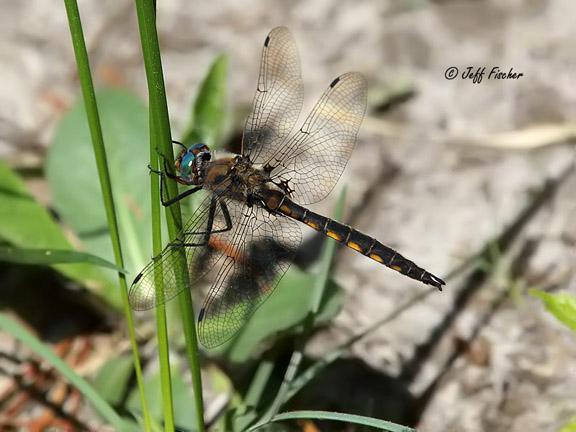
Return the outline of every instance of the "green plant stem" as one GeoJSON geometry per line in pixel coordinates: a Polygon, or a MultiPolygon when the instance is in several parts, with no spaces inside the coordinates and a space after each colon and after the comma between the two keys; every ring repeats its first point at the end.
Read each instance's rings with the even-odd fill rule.
{"type": "MultiPolygon", "coordinates": [[[[155,10],[155,3],[151,0],[135,0],[136,4],[140,34],[149,92],[150,108],[152,124],[157,132],[150,136],[159,140],[155,144],[151,143],[152,151],[161,151],[168,163],[172,163],[174,158],[172,147],[168,112],[158,38],[156,29],[155,10]]],[[[185,287],[178,296],[185,335],[187,356],[192,378],[198,432],[204,432],[202,389],[198,344],[194,319],[192,299],[190,290],[185,287]]],[[[178,202],[166,210],[166,217],[170,239],[176,238],[182,227],[182,222],[180,208],[178,202]]],[[[177,188],[174,182],[167,182],[168,196],[173,198],[177,193],[177,188]]],[[[188,275],[186,267],[180,269],[183,275],[188,275]]],[[[153,163],[153,167],[159,165],[153,163]]]]}
{"type": "MultiPolygon", "coordinates": [[[[78,7],[76,0],[64,0],[68,18],[82,92],[93,146],[106,213],[108,225],[110,232],[116,265],[124,269],[124,263],[114,202],[104,143],[89,62],[78,7]]],[[[149,412],[145,395],[141,364],[139,356],[132,312],[129,305],[128,296],[128,289],[125,274],[118,273],[122,301],[128,329],[134,363],[137,382],[144,414],[144,422],[146,431],[151,430],[149,412]]]]}
{"type": "MultiPolygon", "coordinates": [[[[156,294],[159,301],[155,311],[157,330],[158,350],[164,419],[164,427],[166,431],[173,431],[175,428],[170,365],[168,334],[166,314],[166,310],[163,299],[164,291],[162,273],[162,267],[157,267],[154,274],[156,294]]],[[[160,255],[162,248],[161,218],[160,207],[160,182],[157,175],[150,175],[151,197],[151,219],[153,251],[154,256],[160,255]]],[[[158,130],[154,125],[152,115],[149,113],[150,137],[150,157],[151,165],[154,169],[158,169],[158,157],[152,142],[158,142],[158,136],[154,137],[158,130]]]]}

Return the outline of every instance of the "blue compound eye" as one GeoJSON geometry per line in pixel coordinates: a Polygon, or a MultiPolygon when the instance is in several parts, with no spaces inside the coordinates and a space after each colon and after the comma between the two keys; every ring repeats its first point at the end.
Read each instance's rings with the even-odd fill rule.
{"type": "Polygon", "coordinates": [[[190,149],[184,153],[181,159],[180,164],[180,171],[183,176],[188,176],[191,174],[191,170],[193,166],[196,156],[193,152],[192,149],[190,149]]]}
{"type": "Polygon", "coordinates": [[[195,155],[201,152],[209,152],[209,149],[207,145],[203,143],[197,143],[190,147],[189,151],[192,151],[195,155]]]}

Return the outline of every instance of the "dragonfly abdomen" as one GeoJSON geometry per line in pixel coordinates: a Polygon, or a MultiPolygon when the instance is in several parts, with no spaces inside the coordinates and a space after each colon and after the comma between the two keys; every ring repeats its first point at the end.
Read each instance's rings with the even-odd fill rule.
{"type": "Polygon", "coordinates": [[[380,263],[411,278],[441,289],[445,282],[417,265],[412,261],[404,257],[396,251],[386,246],[375,239],[346,225],[313,212],[295,203],[284,196],[275,210],[285,215],[301,222],[356,251],[380,263]]]}

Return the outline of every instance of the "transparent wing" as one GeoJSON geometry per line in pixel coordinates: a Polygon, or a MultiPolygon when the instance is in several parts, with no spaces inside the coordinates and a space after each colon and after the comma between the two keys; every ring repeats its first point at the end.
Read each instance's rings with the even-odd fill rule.
{"type": "Polygon", "coordinates": [[[287,27],[277,27],[270,32],[265,41],[261,61],[257,90],[254,98],[252,110],[246,121],[243,138],[242,149],[242,154],[249,157],[253,163],[260,163],[268,159],[279,147],[292,130],[299,116],[301,110],[303,97],[303,87],[301,75],[300,63],[295,43],[287,27]]]}
{"type": "Polygon", "coordinates": [[[135,279],[129,290],[129,301],[134,310],[150,309],[173,298],[185,288],[207,281],[210,287],[198,319],[198,329],[201,342],[208,348],[216,347],[229,339],[241,328],[256,309],[266,300],[290,265],[293,256],[301,242],[301,230],[297,223],[287,218],[278,217],[259,207],[250,207],[214,194],[209,194],[202,202],[187,223],[181,234],[144,268],[135,279]],[[163,284],[163,295],[158,296],[155,287],[160,280],[163,284]]]}
{"type": "Polygon", "coordinates": [[[198,318],[198,334],[203,345],[209,348],[215,347],[230,339],[246,322],[254,312],[270,295],[290,265],[293,256],[301,241],[301,233],[299,225],[288,218],[278,217],[259,207],[248,207],[236,202],[226,202],[233,224],[233,230],[212,235],[210,254],[216,257],[218,265],[208,277],[212,283],[198,318]]]}
{"type": "Polygon", "coordinates": [[[295,191],[290,196],[301,204],[310,204],[321,200],[329,194],[339,179],[355,147],[357,134],[366,110],[367,87],[364,77],[358,73],[347,73],[335,79],[319,100],[300,129],[295,132],[282,146],[276,147],[265,162],[274,168],[271,172],[271,177],[276,181],[287,181],[289,187],[295,191]]]}
{"type": "Polygon", "coordinates": [[[231,229],[222,210],[218,196],[210,192],[202,201],[194,212],[177,238],[166,246],[160,255],[154,257],[142,271],[135,278],[129,290],[129,300],[131,307],[135,310],[145,310],[150,309],[171,299],[203,277],[213,263],[214,257],[208,257],[204,266],[192,265],[206,255],[211,235],[231,229]],[[163,290],[163,295],[157,296],[155,287],[157,282],[162,282],[163,290]],[[185,269],[189,270],[188,275],[185,269]]]}

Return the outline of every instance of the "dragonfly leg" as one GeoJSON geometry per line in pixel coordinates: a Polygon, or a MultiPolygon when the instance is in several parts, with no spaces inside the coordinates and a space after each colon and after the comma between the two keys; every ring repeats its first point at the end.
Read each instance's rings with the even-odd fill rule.
{"type": "Polygon", "coordinates": [[[150,172],[156,174],[160,176],[160,180],[161,202],[164,207],[170,206],[184,198],[202,189],[202,186],[194,187],[196,188],[189,189],[179,194],[175,197],[168,199],[165,198],[166,189],[165,180],[166,177],[177,181],[179,177],[169,172],[166,164],[166,160],[162,157],[164,164],[164,171],[157,170],[153,169],[149,164],[148,167],[150,172]]]}
{"type": "Polygon", "coordinates": [[[204,240],[200,243],[192,243],[181,241],[173,242],[172,245],[179,247],[193,247],[204,246],[208,244],[211,235],[214,234],[226,232],[232,230],[232,221],[226,204],[222,201],[217,200],[217,198],[213,197],[210,206],[206,231],[187,232],[183,232],[183,236],[190,235],[204,235],[204,240]],[[217,203],[219,203],[227,225],[221,229],[213,230],[213,226],[216,208],[217,203]]]}
{"type": "Polygon", "coordinates": [[[181,142],[174,140],[172,140],[172,144],[178,145],[182,147],[183,149],[187,150],[187,147],[181,142]]]}
{"type": "Polygon", "coordinates": [[[167,200],[164,199],[164,198],[161,193],[161,201],[163,206],[166,207],[170,206],[188,196],[202,189],[202,188],[203,187],[199,186],[194,188],[186,190],[175,197],[167,200]]]}
{"type": "Polygon", "coordinates": [[[205,231],[187,232],[186,231],[182,232],[182,236],[185,240],[186,236],[191,236],[204,235],[202,242],[198,243],[188,242],[181,240],[175,240],[169,244],[173,247],[196,247],[203,246],[207,245],[211,234],[213,233],[212,229],[214,220],[217,203],[216,197],[212,196],[210,204],[209,212],[208,216],[207,227],[205,231]]]}

